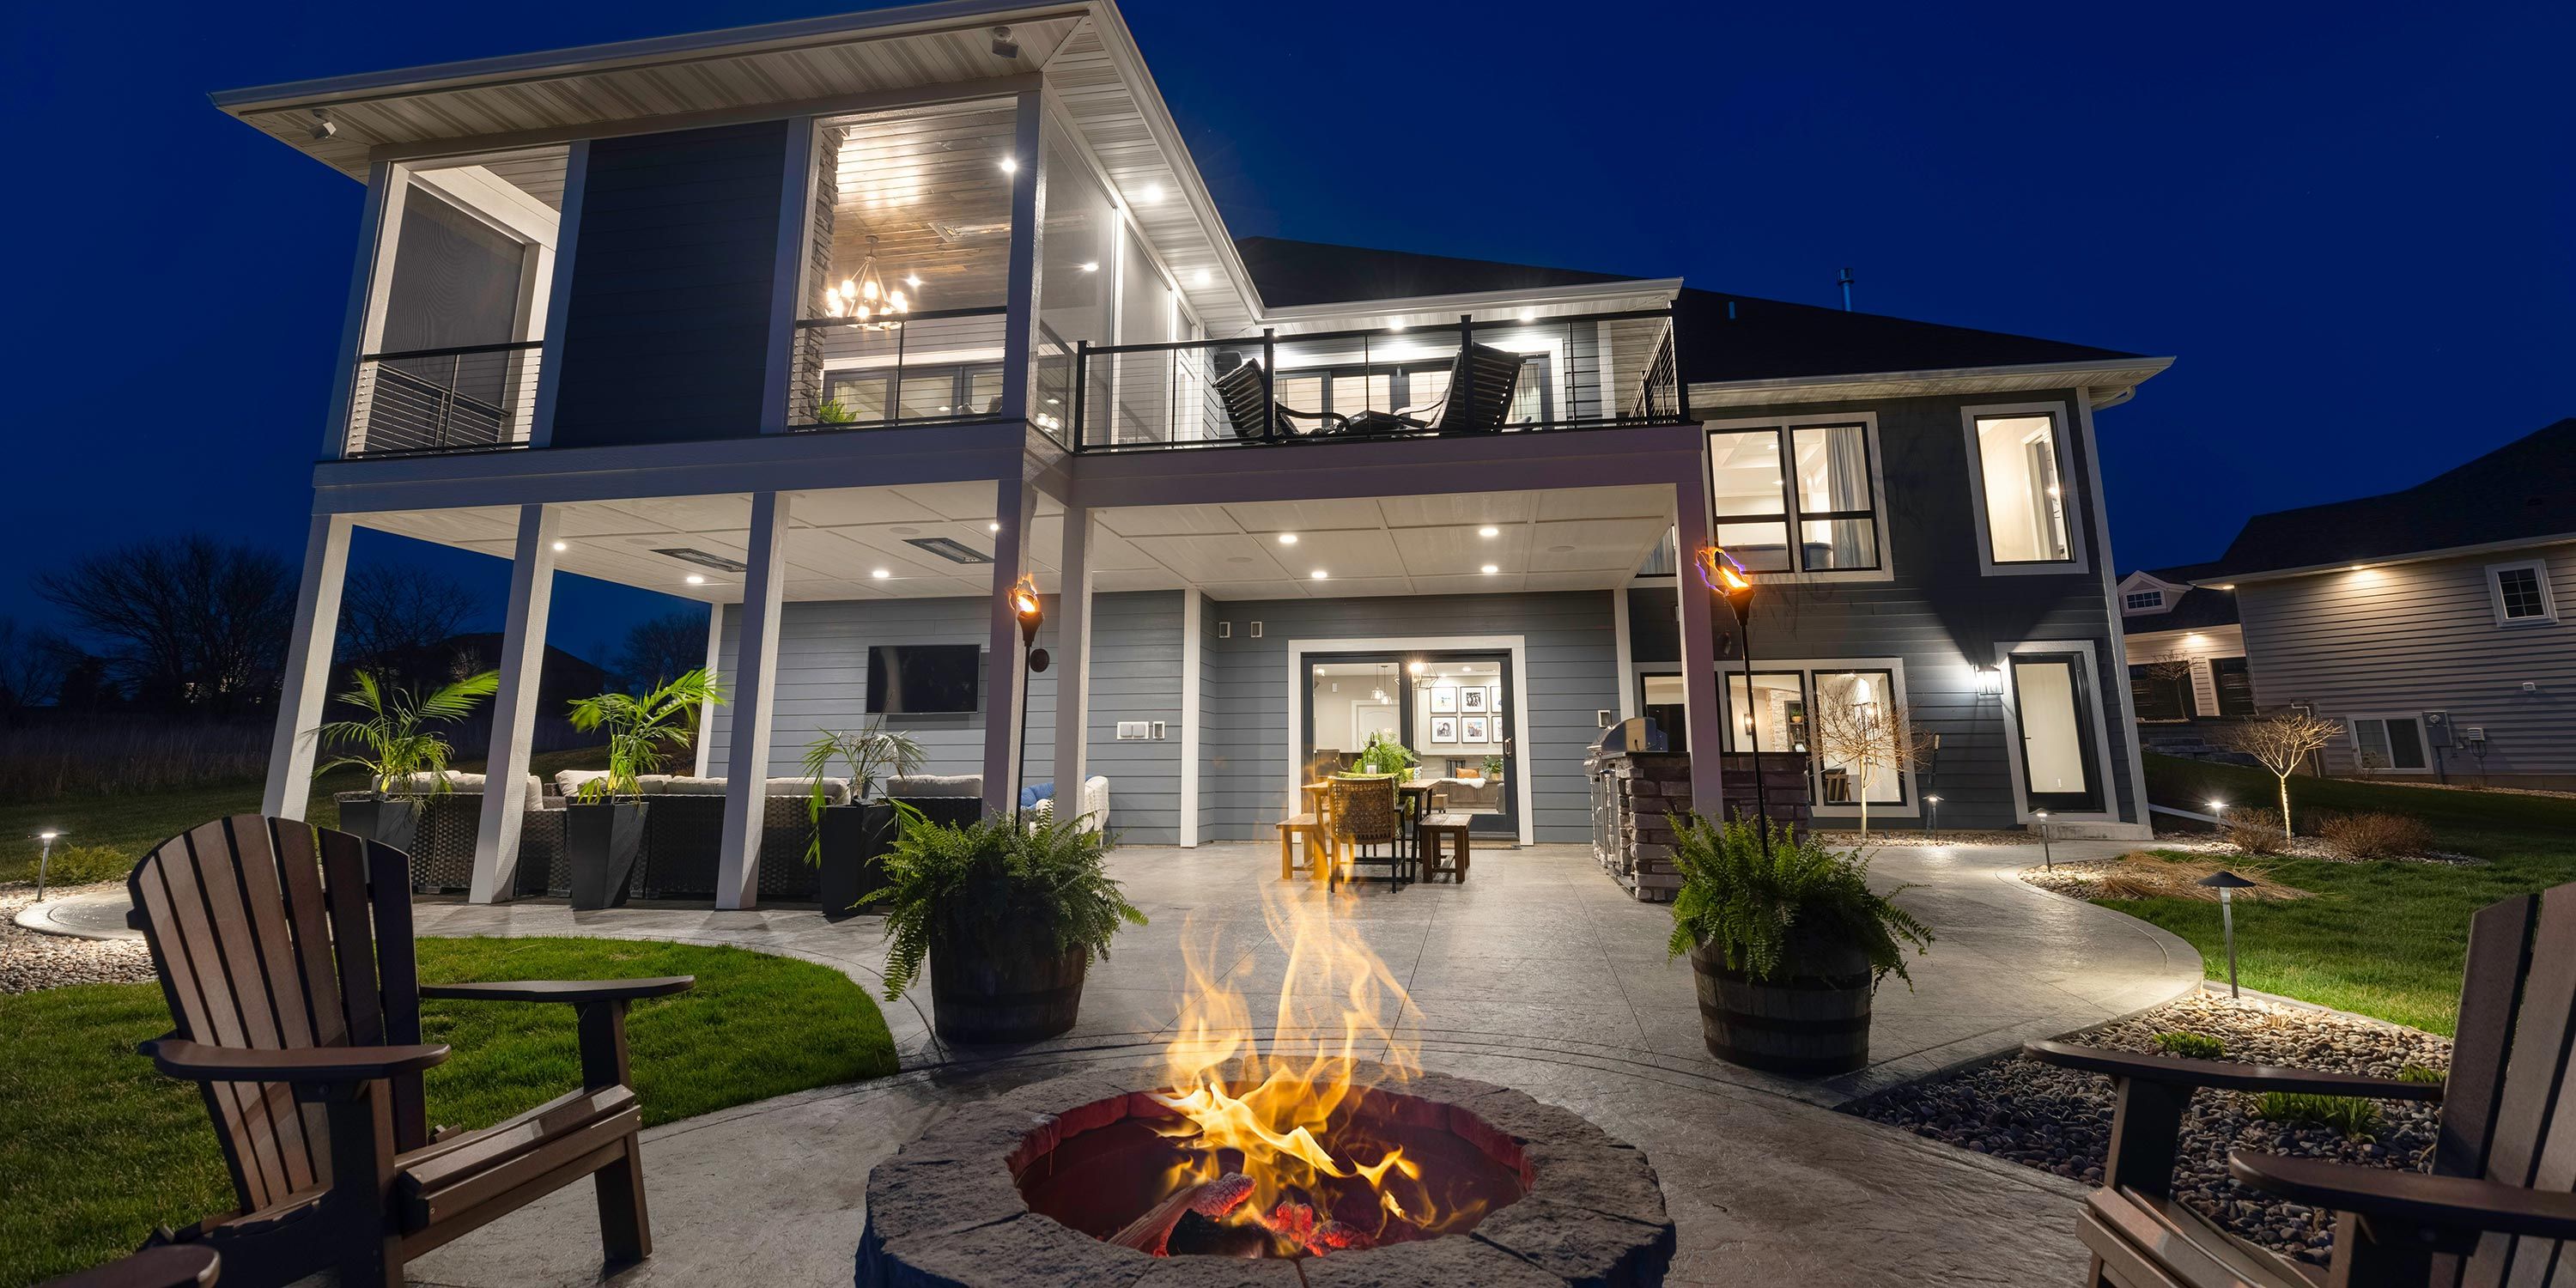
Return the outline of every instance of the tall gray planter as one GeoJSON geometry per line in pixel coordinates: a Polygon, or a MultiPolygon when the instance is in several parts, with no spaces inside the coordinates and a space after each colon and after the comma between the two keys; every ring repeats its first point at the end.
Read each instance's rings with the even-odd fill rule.
{"type": "Polygon", "coordinates": [[[576,803],[566,806],[566,854],[571,907],[579,911],[623,906],[628,898],[631,881],[645,842],[647,802],[625,800],[594,803],[576,803]]]}
{"type": "Polygon", "coordinates": [[[836,919],[878,909],[857,907],[860,897],[883,886],[882,859],[892,846],[897,833],[897,812],[890,802],[876,801],[826,807],[821,813],[818,858],[819,903],[827,918],[836,919]]]}
{"type": "Polygon", "coordinates": [[[380,798],[371,793],[350,793],[337,797],[341,830],[378,842],[416,858],[423,804],[415,797],[380,798]]]}

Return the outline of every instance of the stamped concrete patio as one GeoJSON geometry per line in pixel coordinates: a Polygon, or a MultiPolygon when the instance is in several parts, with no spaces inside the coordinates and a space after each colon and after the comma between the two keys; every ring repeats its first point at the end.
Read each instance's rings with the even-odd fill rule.
{"type": "MultiPolygon", "coordinates": [[[[1829,1105],[1952,1064],[2149,1007],[2197,986],[2201,962],[2181,940],[2125,917],[2026,887],[2009,875],[2039,857],[2027,847],[1886,848],[1875,874],[1940,935],[1930,955],[1913,962],[1914,989],[1893,981],[1878,994],[1870,1069],[1818,1085],[1737,1070],[1704,1054],[1687,964],[1665,960],[1666,909],[1629,900],[1578,845],[1480,851],[1470,883],[1341,893],[1334,912],[1355,922],[1414,999],[1406,1022],[1426,1067],[1517,1086],[1584,1115],[1644,1148],[1659,1171],[1680,1235],[1671,1283],[2074,1283],[2084,1271],[2073,1235],[2078,1186],[1832,1111],[1829,1105]]],[[[877,1082],[807,1092],[675,1124],[646,1133],[657,1255],[618,1283],[814,1285],[850,1283],[869,1168],[941,1117],[1023,1083],[1082,1069],[1149,1086],[1180,1007],[1183,937],[1224,936],[1234,986],[1257,997],[1274,991],[1283,963],[1261,922],[1261,884],[1276,881],[1274,847],[1227,844],[1189,850],[1128,847],[1112,856],[1113,870],[1154,924],[1126,932],[1091,976],[1079,1029],[1061,1040],[1006,1051],[942,1049],[909,1003],[887,1004],[905,1071],[877,1082]]],[[[831,924],[812,911],[625,910],[576,914],[557,904],[424,904],[419,921],[426,934],[592,934],[743,946],[831,963],[874,988],[885,950],[874,918],[831,924]]],[[[565,1192],[414,1264],[414,1282],[497,1286],[596,1282],[587,1193],[565,1192]]],[[[2116,854],[2116,842],[2060,844],[2061,859],[2116,854]]],[[[1301,883],[1280,891],[1313,900],[1328,896],[1301,883]]]]}

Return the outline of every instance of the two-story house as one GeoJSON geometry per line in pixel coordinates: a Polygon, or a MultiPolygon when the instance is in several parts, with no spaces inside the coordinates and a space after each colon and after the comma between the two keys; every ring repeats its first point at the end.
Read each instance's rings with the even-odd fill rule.
{"type": "Polygon", "coordinates": [[[1721,748],[1802,749],[1812,712],[1874,704],[1890,728],[1940,736],[1938,758],[1905,773],[1817,762],[1819,815],[1918,824],[1932,795],[1944,828],[2060,825],[2142,835],[2143,796],[2097,462],[2094,411],[2126,400],[2169,359],[1772,301],[1648,279],[1230,236],[1117,8],[1081,0],[1060,7],[950,3],[222,93],[219,107],[366,186],[362,245],[320,457],[291,674],[270,778],[270,812],[302,810],[348,532],[357,525],[490,554],[512,566],[491,788],[476,841],[475,898],[507,897],[515,878],[534,672],[556,572],[574,572],[706,602],[726,686],[697,768],[727,782],[718,903],[752,902],[766,778],[792,772],[811,737],[883,714],[924,741],[939,772],[977,773],[987,809],[1012,808],[1024,781],[1112,781],[1111,823],[1133,844],[1268,839],[1311,765],[1393,733],[1503,840],[1586,839],[1585,748],[1611,719],[1658,710],[1713,801],[1721,748]],[[1714,544],[1761,579],[1748,633],[1680,567],[1714,544]],[[1052,667],[1032,676],[1007,593],[1027,580],[1041,593],[1052,667]]]}
{"type": "Polygon", "coordinates": [[[2188,569],[2190,584],[2233,594],[2256,697],[2265,709],[2299,706],[2345,725],[2346,735],[2321,751],[2324,771],[2562,790],[2576,786],[2576,584],[2576,419],[2563,419],[2403,491],[2253,516],[2218,560],[2188,569]]]}

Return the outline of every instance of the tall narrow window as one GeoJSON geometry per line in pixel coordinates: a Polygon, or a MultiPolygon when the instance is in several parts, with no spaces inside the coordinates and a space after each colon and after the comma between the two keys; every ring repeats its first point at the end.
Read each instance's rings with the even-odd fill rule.
{"type": "Polygon", "coordinates": [[[1710,434],[1712,494],[1716,541],[1751,571],[1790,571],[1787,515],[1779,432],[1767,429],[1747,432],[1723,432],[1710,434]]]}
{"type": "Polygon", "coordinates": [[[1865,428],[1859,424],[1800,427],[1792,431],[1797,487],[1795,499],[1800,521],[1801,565],[1808,570],[1869,569],[1878,565],[1865,428]]]}
{"type": "Polygon", "coordinates": [[[1765,753],[1809,751],[1808,721],[1802,672],[1756,673],[1750,679],[1749,697],[1747,677],[1739,671],[1728,674],[1729,750],[1743,753],[1758,749],[1765,753]]]}
{"type": "Polygon", "coordinates": [[[1970,433],[1983,499],[1983,514],[1988,560],[1996,565],[2072,562],[2072,557],[2055,418],[2047,413],[1976,416],[1970,433]]]}

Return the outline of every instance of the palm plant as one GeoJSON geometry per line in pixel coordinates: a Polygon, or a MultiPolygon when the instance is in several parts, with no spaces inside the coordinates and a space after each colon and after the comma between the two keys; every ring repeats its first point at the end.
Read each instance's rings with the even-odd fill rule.
{"type": "Polygon", "coordinates": [[[823,782],[837,761],[848,765],[853,804],[863,802],[875,793],[880,776],[903,776],[917,773],[925,761],[927,752],[909,733],[884,729],[883,716],[876,716],[856,733],[821,731],[807,749],[803,767],[812,781],[808,815],[815,828],[805,856],[809,864],[820,861],[822,812],[828,805],[823,782]]]}
{"type": "Polygon", "coordinates": [[[1891,971],[1911,983],[1903,961],[1906,944],[1920,954],[1932,940],[1930,929],[1867,885],[1868,859],[1859,851],[1837,851],[1810,837],[1799,839],[1788,826],[1773,823],[1770,846],[1764,846],[1758,820],[1731,820],[1716,826],[1694,814],[1676,819],[1672,860],[1685,879],[1671,906],[1674,925],[1667,952],[1676,957],[1702,945],[1720,954],[1726,967],[1763,982],[1780,973],[1793,940],[1856,948],[1868,961],[1874,982],[1891,971]]]}
{"type": "Polygon", "coordinates": [[[667,751],[690,740],[693,715],[706,703],[725,701],[718,680],[703,667],[683,674],[640,696],[616,691],[572,702],[569,722],[583,732],[605,730],[608,735],[608,775],[583,784],[578,798],[585,803],[640,794],[639,775],[660,771],[667,751]]]}
{"type": "Polygon", "coordinates": [[[1059,953],[1083,947],[1092,961],[1106,958],[1112,936],[1125,924],[1145,925],[1146,919],[1105,872],[1104,859],[1115,838],[1083,828],[1079,819],[994,817],[961,827],[933,825],[914,807],[899,801],[900,835],[883,863],[891,885],[862,897],[862,904],[887,903],[886,930],[893,944],[884,974],[886,998],[895,1000],[917,979],[935,939],[943,950],[981,955],[993,945],[1023,943],[1031,933],[1048,934],[1059,953]]]}
{"type": "Polygon", "coordinates": [[[476,701],[497,691],[497,672],[493,670],[456,680],[424,695],[417,688],[389,686],[363,669],[354,673],[355,688],[338,696],[338,700],[367,712],[365,719],[324,723],[314,732],[323,744],[351,749],[316,768],[317,775],[345,766],[367,770],[371,791],[380,797],[392,797],[394,783],[425,774],[432,777],[432,792],[448,791],[447,770],[454,748],[432,725],[453,723],[469,716],[476,701]]]}

